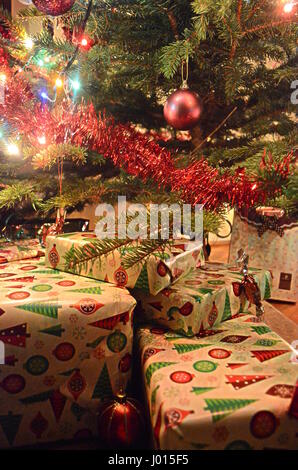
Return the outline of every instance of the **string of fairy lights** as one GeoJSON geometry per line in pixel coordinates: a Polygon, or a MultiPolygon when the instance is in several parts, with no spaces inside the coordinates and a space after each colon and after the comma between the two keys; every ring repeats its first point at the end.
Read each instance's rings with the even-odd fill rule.
{"type": "MultiPolygon", "coordinates": [[[[78,77],[68,77],[66,73],[74,61],[80,49],[83,50],[88,51],[90,47],[90,38],[85,33],[87,22],[92,10],[93,0],[89,0],[88,2],[84,19],[82,23],[80,37],[76,45],[74,52],[61,72],[56,76],[53,87],[53,92],[52,96],[49,96],[49,92],[45,87],[40,90],[39,95],[41,100],[45,103],[47,102],[54,105],[57,99],[59,91],[63,90],[66,97],[70,99],[71,94],[74,99],[82,86],[78,77]]],[[[24,72],[32,63],[34,60],[39,67],[50,67],[56,62],[53,57],[49,56],[45,50],[43,54],[40,51],[36,56],[34,52],[35,43],[33,38],[26,34],[21,43],[28,52],[33,51],[29,58],[24,65],[16,70],[16,74],[24,72]]],[[[17,141],[20,140],[19,134],[14,141],[5,138],[0,127],[0,138],[4,144],[5,153],[11,156],[20,156],[20,149],[17,141]]],[[[5,73],[0,73],[0,100],[5,98],[5,86],[7,78],[5,73]]],[[[42,146],[44,146],[48,143],[45,135],[37,136],[37,141],[42,146]]]]}
{"type": "MultiPolygon", "coordinates": [[[[59,91],[64,91],[66,98],[72,95],[74,99],[82,86],[78,77],[67,77],[66,72],[73,63],[80,49],[88,51],[90,47],[90,38],[84,34],[87,22],[91,12],[92,6],[92,0],[89,0],[85,17],[82,24],[82,32],[76,46],[74,53],[62,71],[56,77],[53,86],[53,93],[51,97],[46,88],[42,88],[39,93],[40,98],[44,103],[48,102],[49,104],[54,105],[58,97],[59,91]]],[[[37,56],[33,53],[22,67],[17,68],[16,73],[21,73],[27,69],[34,61],[40,67],[52,67],[55,63],[55,59],[47,54],[47,50],[42,53],[40,51],[37,56]]],[[[4,150],[7,155],[16,157],[21,154],[18,142],[21,138],[18,134],[14,141],[6,138],[1,127],[4,123],[0,123],[0,141],[2,141],[4,150]]],[[[282,0],[281,8],[284,14],[292,14],[298,5],[298,1],[292,1],[282,0]]],[[[27,34],[22,42],[24,47],[28,52],[33,51],[35,46],[34,39],[27,34]]],[[[5,99],[5,86],[7,78],[4,72],[0,72],[0,101],[5,99]]],[[[46,135],[41,135],[37,139],[40,145],[44,147],[47,143],[46,135]]]]}

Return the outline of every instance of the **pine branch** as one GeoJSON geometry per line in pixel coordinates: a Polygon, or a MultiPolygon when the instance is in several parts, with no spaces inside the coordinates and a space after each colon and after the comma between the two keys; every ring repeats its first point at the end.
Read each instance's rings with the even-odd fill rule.
{"type": "Polygon", "coordinates": [[[73,247],[66,253],[64,258],[65,262],[64,266],[67,271],[70,271],[76,274],[80,274],[84,268],[86,271],[90,262],[92,267],[96,261],[101,263],[101,259],[116,250],[122,247],[127,246],[133,243],[133,241],[129,239],[122,240],[114,239],[107,239],[103,240],[95,240],[87,244],[82,247],[73,247]]]}
{"type": "Polygon", "coordinates": [[[40,202],[40,200],[37,196],[34,187],[33,189],[31,184],[22,182],[17,183],[12,185],[7,186],[2,190],[0,192],[0,209],[10,209],[15,207],[24,203],[30,202],[34,210],[36,210],[36,208],[40,202]]]}
{"type": "Polygon", "coordinates": [[[121,263],[124,269],[129,269],[136,265],[144,263],[150,256],[155,255],[161,251],[164,251],[167,246],[171,246],[172,242],[169,240],[140,240],[136,246],[132,246],[130,250],[124,256],[121,263]]]}

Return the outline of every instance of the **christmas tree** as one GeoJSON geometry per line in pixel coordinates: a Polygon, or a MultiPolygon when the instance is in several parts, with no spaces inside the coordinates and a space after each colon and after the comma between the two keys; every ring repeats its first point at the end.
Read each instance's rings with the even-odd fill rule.
{"type": "MultiPolygon", "coordinates": [[[[295,140],[294,104],[290,101],[291,84],[295,77],[296,26],[295,21],[296,4],[289,12],[280,0],[253,1],[233,0],[228,2],[205,0],[122,1],[106,0],[90,0],[85,2],[75,1],[71,9],[24,8],[16,19],[11,19],[9,13],[2,9],[0,16],[1,88],[5,95],[4,105],[0,106],[2,143],[0,159],[0,209],[4,222],[16,207],[23,215],[38,209],[38,216],[58,213],[62,219],[67,211],[82,208],[86,202],[113,201],[118,194],[125,193],[129,200],[203,203],[210,212],[205,212],[205,231],[217,231],[227,204],[239,207],[270,203],[296,213],[297,176],[293,163],[295,140]],[[187,80],[189,90],[199,93],[201,106],[200,118],[192,130],[185,132],[174,129],[165,122],[162,110],[167,98],[187,80]],[[29,36],[25,28],[27,22],[38,24],[39,33],[29,36]]],[[[158,245],[149,242],[132,262],[150,254],[158,245]]]]}

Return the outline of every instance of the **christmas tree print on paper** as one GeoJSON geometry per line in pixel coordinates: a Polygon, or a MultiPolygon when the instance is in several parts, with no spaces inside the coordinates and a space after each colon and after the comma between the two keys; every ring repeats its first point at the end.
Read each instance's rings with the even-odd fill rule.
{"type": "Polygon", "coordinates": [[[270,375],[226,375],[227,380],[226,384],[231,384],[235,390],[239,390],[250,385],[257,383],[264,380],[273,377],[270,375]]]}
{"type": "Polygon", "coordinates": [[[230,299],[228,294],[226,291],[225,302],[224,309],[222,319],[221,321],[225,321],[231,318],[232,314],[230,302],[230,299]]]}
{"type": "Polygon", "coordinates": [[[48,317],[57,319],[58,317],[58,309],[63,307],[61,306],[63,305],[59,305],[56,299],[55,303],[41,302],[34,302],[17,306],[17,308],[23,310],[27,311],[31,313],[34,313],[48,317]]]}
{"type": "Polygon", "coordinates": [[[259,335],[262,335],[268,333],[272,331],[268,326],[262,325],[259,326],[255,325],[257,326],[252,326],[251,329],[253,331],[259,335]]]}
{"type": "Polygon", "coordinates": [[[93,392],[92,399],[99,399],[103,400],[103,399],[108,397],[112,397],[113,393],[113,392],[109,375],[108,370],[106,363],[105,363],[103,368],[100,374],[96,384],[93,392]]]}
{"type": "Polygon", "coordinates": [[[225,366],[228,368],[235,369],[243,366],[248,365],[248,363],[229,363],[225,366]]]}
{"type": "Polygon", "coordinates": [[[271,295],[271,291],[270,284],[266,273],[265,278],[265,286],[264,299],[267,300],[265,299],[270,299],[271,295]]]}
{"type": "Polygon", "coordinates": [[[58,337],[61,337],[63,332],[65,332],[65,329],[61,327],[63,326],[60,324],[41,330],[38,331],[41,333],[42,333],[58,337]]]}
{"type": "Polygon", "coordinates": [[[125,325],[125,324],[129,322],[129,311],[127,311],[109,318],[108,318],[90,323],[87,325],[92,326],[98,328],[110,330],[113,330],[118,323],[121,322],[125,325]]]}
{"type": "Polygon", "coordinates": [[[0,424],[9,444],[12,446],[19,429],[20,424],[23,416],[18,414],[14,415],[10,410],[7,415],[0,415],[0,424]]]}
{"type": "Polygon", "coordinates": [[[138,289],[140,289],[146,292],[149,292],[149,284],[147,268],[147,264],[145,263],[143,266],[138,278],[134,287],[138,289]]]}
{"type": "Polygon", "coordinates": [[[258,401],[254,399],[204,399],[207,406],[203,409],[212,412],[212,418],[213,422],[217,422],[223,419],[237,410],[245,407],[252,403],[258,401]]]}
{"type": "Polygon", "coordinates": [[[86,343],[86,347],[95,348],[107,337],[105,336],[101,336],[97,338],[97,339],[90,343],[86,343]]]}
{"type": "Polygon", "coordinates": [[[54,391],[55,390],[47,390],[47,391],[32,395],[25,398],[23,398],[19,400],[22,404],[27,405],[44,402],[50,399],[54,391]]]}
{"type": "Polygon", "coordinates": [[[149,386],[151,381],[152,375],[158,370],[165,367],[176,364],[175,362],[158,362],[150,364],[146,371],[145,375],[147,384],[149,386]]]}
{"type": "Polygon", "coordinates": [[[156,411],[156,399],[158,390],[160,387],[160,385],[157,385],[152,392],[151,397],[151,402],[150,400],[151,406],[151,412],[152,416],[154,416],[156,411]]]}
{"type": "Polygon", "coordinates": [[[205,347],[212,346],[209,344],[174,344],[174,348],[172,348],[178,352],[178,354],[182,354],[193,351],[198,350],[205,347]]]}
{"type": "Polygon", "coordinates": [[[74,289],[70,289],[68,292],[82,293],[89,294],[101,295],[102,294],[102,290],[100,286],[94,286],[92,287],[84,288],[74,289]]]}
{"type": "Polygon", "coordinates": [[[24,324],[20,324],[12,327],[1,330],[0,331],[0,339],[3,343],[8,344],[13,346],[25,348],[26,346],[26,338],[29,338],[31,335],[27,333],[27,325],[25,322],[24,324]]]}
{"type": "Polygon", "coordinates": [[[200,395],[207,392],[215,389],[217,387],[193,387],[191,393],[194,393],[196,395],[200,395]]]}
{"type": "Polygon", "coordinates": [[[286,353],[290,353],[292,351],[286,350],[258,350],[256,351],[251,351],[253,356],[251,357],[254,357],[258,359],[261,362],[267,361],[275,358],[286,353]]]}
{"type": "MultiPolygon", "coordinates": [[[[51,269],[44,269],[42,270],[34,270],[34,275],[37,274],[50,275],[48,276],[55,275],[61,275],[61,272],[59,270],[51,269]]],[[[41,264],[44,265],[44,263],[41,264]]]]}

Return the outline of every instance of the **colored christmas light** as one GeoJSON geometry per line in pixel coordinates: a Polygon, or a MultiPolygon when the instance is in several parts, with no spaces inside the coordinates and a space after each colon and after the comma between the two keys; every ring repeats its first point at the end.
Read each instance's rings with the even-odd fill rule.
{"type": "Polygon", "coordinates": [[[58,77],[56,80],[55,84],[56,88],[62,88],[63,86],[63,81],[62,79],[58,77]]]}

